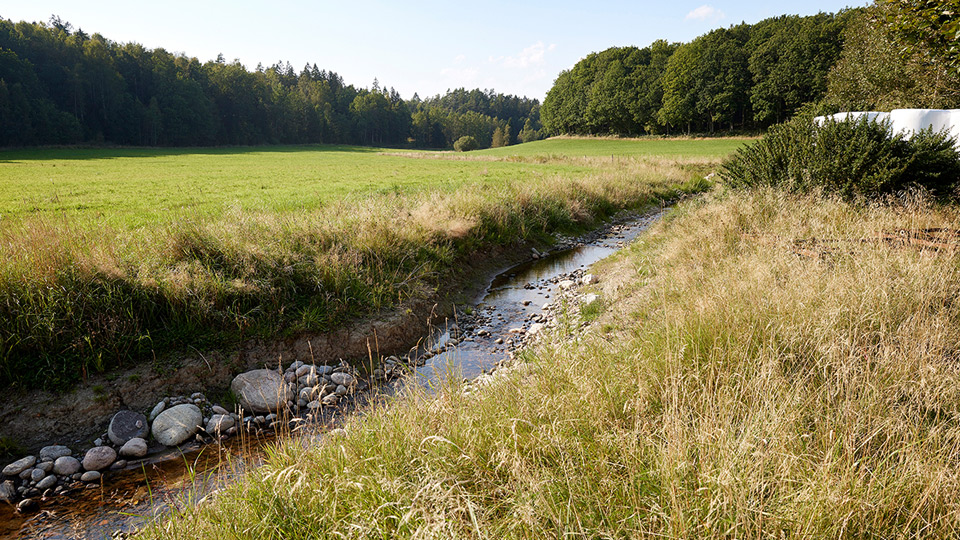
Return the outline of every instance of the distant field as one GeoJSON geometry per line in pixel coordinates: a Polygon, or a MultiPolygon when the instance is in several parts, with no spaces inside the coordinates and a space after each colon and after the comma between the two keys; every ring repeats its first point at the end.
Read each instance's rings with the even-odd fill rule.
{"type": "Polygon", "coordinates": [[[414,159],[391,155],[381,155],[376,148],[336,146],[300,146],[221,149],[60,149],[0,152],[0,213],[7,222],[29,216],[68,217],[72,219],[103,221],[115,227],[140,226],[184,213],[216,216],[229,209],[278,211],[312,209],[348,196],[393,192],[411,192],[426,188],[452,190],[468,182],[500,184],[508,180],[529,180],[551,174],[584,175],[592,169],[566,164],[535,164],[414,159]]]}
{"type": "MultiPolygon", "coordinates": [[[[75,222],[89,221],[121,228],[142,226],[185,214],[216,216],[227,210],[289,211],[313,209],[336,200],[375,193],[409,193],[424,189],[456,189],[471,181],[498,185],[506,181],[530,181],[547,176],[579,177],[591,173],[595,166],[564,161],[535,163],[489,160],[509,156],[577,157],[616,156],[645,157],[723,158],[745,143],[746,139],[584,139],[562,138],[456,155],[457,159],[414,159],[376,148],[340,146],[307,146],[210,149],[44,149],[0,152],[0,223],[16,223],[29,216],[67,218],[75,222]]],[[[427,153],[433,157],[454,157],[449,153],[427,153]]]]}
{"type": "Polygon", "coordinates": [[[696,157],[711,158],[723,158],[755,138],[723,138],[697,139],[689,138],[663,139],[567,138],[555,138],[518,145],[480,151],[475,154],[491,156],[548,156],[552,155],[577,156],[589,156],[676,157],[692,158],[696,157]]]}

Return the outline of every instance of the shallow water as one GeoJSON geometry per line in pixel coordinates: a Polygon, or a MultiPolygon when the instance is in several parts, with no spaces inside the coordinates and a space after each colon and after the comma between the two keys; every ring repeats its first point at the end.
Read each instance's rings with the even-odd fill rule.
{"type": "MultiPolygon", "coordinates": [[[[110,538],[115,531],[132,531],[173,509],[195,504],[198,499],[227,483],[244,469],[260,464],[265,446],[277,439],[271,435],[237,437],[229,440],[221,447],[211,445],[189,450],[173,450],[167,455],[139,468],[106,474],[100,487],[41,502],[41,512],[21,517],[10,505],[0,504],[0,540],[20,538],[69,539],[80,538],[95,539],[110,538]]],[[[516,266],[496,275],[473,307],[489,321],[481,327],[487,334],[481,337],[476,331],[452,348],[428,359],[410,380],[427,388],[436,388],[446,376],[453,376],[471,379],[493,368],[508,355],[508,340],[517,337],[509,331],[522,326],[530,315],[540,312],[555,295],[557,285],[550,280],[590,265],[612,254],[635,238],[662,214],[658,213],[619,224],[614,232],[589,243],[516,266]],[[499,338],[503,340],[502,345],[494,342],[499,338]]],[[[423,350],[444,346],[451,338],[451,331],[441,327],[426,338],[423,350]]]]}

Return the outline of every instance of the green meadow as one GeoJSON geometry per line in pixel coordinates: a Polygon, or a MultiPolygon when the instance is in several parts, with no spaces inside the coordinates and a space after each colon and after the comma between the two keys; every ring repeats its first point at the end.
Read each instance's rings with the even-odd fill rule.
{"type": "Polygon", "coordinates": [[[589,167],[565,164],[418,159],[383,153],[377,148],[315,145],[310,146],[190,149],[52,149],[0,152],[0,210],[5,220],[19,221],[31,217],[55,218],[81,222],[90,220],[120,227],[136,227],[161,222],[182,214],[216,216],[230,209],[278,212],[313,209],[345,198],[382,193],[409,193],[424,189],[453,190],[468,183],[499,185],[507,181],[529,181],[549,175],[583,176],[591,171],[589,167]]]}
{"type": "Polygon", "coordinates": [[[741,141],[561,139],[477,153],[414,152],[341,146],[312,146],[209,149],[51,149],[0,152],[0,384],[62,386],[99,372],[183,350],[233,346],[244,337],[278,338],[297,333],[329,330],[357,318],[388,311],[408,299],[428,295],[450,281],[466,256],[489,247],[523,242],[548,243],[553,232],[582,230],[622,209],[643,207],[705,187],[701,178],[741,141]],[[703,148],[686,155],[690,144],[703,148]]]}

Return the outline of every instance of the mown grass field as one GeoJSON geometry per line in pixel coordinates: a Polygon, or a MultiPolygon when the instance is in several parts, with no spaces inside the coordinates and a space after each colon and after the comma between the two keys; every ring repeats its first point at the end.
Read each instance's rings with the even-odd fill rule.
{"type": "Polygon", "coordinates": [[[641,157],[680,158],[686,159],[699,158],[713,159],[725,157],[756,138],[739,137],[698,139],[694,138],[675,138],[671,139],[651,138],[636,139],[559,137],[513,146],[483,150],[474,153],[481,155],[505,157],[510,156],[532,157],[537,156],[558,156],[577,157],[584,156],[607,157],[641,157]]]}
{"type": "Polygon", "coordinates": [[[5,221],[17,222],[26,218],[65,219],[78,224],[88,222],[126,228],[150,225],[185,217],[217,217],[230,210],[277,212],[310,210],[348,198],[391,193],[402,194],[426,189],[450,191],[469,183],[499,185],[509,181],[530,181],[552,175],[582,176],[593,170],[589,167],[566,164],[536,164],[414,159],[393,155],[381,155],[376,148],[332,146],[303,146],[229,149],[96,149],[32,150],[0,153],[0,210],[5,221]]]}
{"type": "Polygon", "coordinates": [[[960,250],[880,240],[889,230],[960,229],[959,209],[912,196],[871,204],[847,202],[819,195],[791,195],[769,189],[733,193],[722,190],[686,202],[627,249],[595,268],[604,313],[589,312],[589,330],[578,329],[584,312],[571,311],[555,333],[533,348],[511,371],[466,394],[457,379],[438,395],[412,394],[352,420],[344,431],[308,448],[297,441],[275,447],[266,465],[247,474],[200,508],[190,507],[143,532],[147,539],[428,538],[956,538],[960,532],[960,302],[960,250]]]}
{"type": "MultiPolygon", "coordinates": [[[[0,385],[68,384],[86,375],[185,348],[228,346],[244,336],[277,337],[303,331],[323,331],[436,289],[464,255],[485,247],[521,241],[546,241],[555,230],[582,228],[618,210],[643,206],[703,186],[691,181],[717,164],[728,147],[712,145],[692,157],[662,157],[670,141],[569,140],[551,142],[549,155],[532,158],[475,154],[386,152],[364,148],[320,146],[222,149],[62,149],[1,152],[0,166],[0,385]],[[656,143],[657,152],[623,150],[656,143]]],[[[522,146],[512,147],[514,154],[526,153],[522,146]]]]}
{"type": "Polygon", "coordinates": [[[371,194],[410,193],[426,189],[451,191],[468,184],[500,185],[508,181],[531,181],[548,176],[583,177],[596,169],[592,164],[560,161],[561,157],[607,156],[668,158],[672,157],[717,159],[729,154],[744,143],[745,139],[662,139],[634,140],[569,138],[548,140],[460,155],[431,153],[436,159],[413,159],[395,151],[364,147],[329,146],[187,149],[36,149],[0,152],[0,226],[35,217],[126,228],[142,227],[187,216],[217,216],[234,209],[276,212],[310,210],[350,197],[364,197],[371,194]],[[482,157],[555,157],[556,161],[524,162],[478,159],[482,157]]]}

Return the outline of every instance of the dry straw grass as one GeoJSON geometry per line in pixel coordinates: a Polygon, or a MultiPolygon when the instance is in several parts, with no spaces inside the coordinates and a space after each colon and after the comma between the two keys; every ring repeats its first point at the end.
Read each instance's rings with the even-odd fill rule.
{"type": "Polygon", "coordinates": [[[861,206],[834,199],[762,191],[715,195],[687,203],[601,270],[603,294],[609,307],[584,336],[571,324],[540,346],[511,374],[466,395],[454,383],[437,397],[409,396],[349,424],[347,432],[306,450],[292,443],[276,448],[268,464],[230,488],[212,504],[165,521],[143,534],[145,538],[755,538],[946,538],[960,534],[960,357],[960,257],[955,250],[934,251],[875,241],[878,233],[901,228],[960,227],[957,207],[932,207],[922,197],[861,206]],[[842,239],[848,247],[814,259],[797,253],[790,242],[757,242],[756,237],[842,239]]]}

